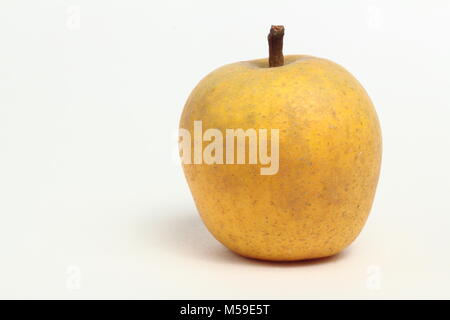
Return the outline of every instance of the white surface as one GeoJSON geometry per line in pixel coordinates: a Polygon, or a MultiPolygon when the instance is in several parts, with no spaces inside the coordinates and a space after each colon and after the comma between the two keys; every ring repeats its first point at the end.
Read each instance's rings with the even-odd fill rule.
{"type": "Polygon", "coordinates": [[[449,96],[450,52],[450,5],[448,1],[295,1],[270,3],[266,1],[5,1],[0,6],[0,298],[389,298],[450,298],[450,150],[450,100],[449,96]],[[201,223],[180,168],[172,159],[179,116],[189,92],[204,75],[223,64],[267,56],[266,37],[270,24],[286,25],[285,53],[303,53],[328,58],[342,64],[362,82],[376,105],[383,131],[384,151],[382,174],[373,210],[363,233],[350,248],[337,257],[315,262],[281,264],[257,262],[235,256],[214,240],[201,223]],[[80,10],[80,25],[75,14],[80,10]]]}

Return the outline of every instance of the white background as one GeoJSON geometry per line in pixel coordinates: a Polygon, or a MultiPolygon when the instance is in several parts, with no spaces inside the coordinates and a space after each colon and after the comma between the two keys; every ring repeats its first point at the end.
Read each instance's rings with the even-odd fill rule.
{"type": "Polygon", "coordinates": [[[450,3],[446,1],[223,1],[32,1],[2,0],[0,4],[0,298],[275,298],[289,299],[316,298],[450,298],[450,118],[450,3]],[[188,94],[204,75],[223,64],[267,56],[266,36],[271,24],[286,25],[285,54],[308,54],[330,59],[344,66],[357,77],[368,91],[377,109],[383,130],[384,154],[381,177],[372,213],[363,232],[351,247],[336,257],[317,261],[282,264],[259,262],[238,257],[220,245],[206,230],[198,215],[180,167],[173,159],[179,117],[188,94]]]}

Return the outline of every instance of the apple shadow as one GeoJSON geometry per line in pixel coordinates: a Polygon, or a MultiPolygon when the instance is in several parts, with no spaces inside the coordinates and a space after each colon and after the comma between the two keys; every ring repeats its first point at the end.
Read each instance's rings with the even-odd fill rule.
{"type": "MultiPolygon", "coordinates": [[[[156,220],[151,220],[151,226],[144,223],[144,229],[152,229],[152,238],[157,240],[159,248],[171,253],[209,262],[245,265],[251,266],[288,268],[291,267],[305,267],[331,263],[335,263],[344,258],[349,254],[350,249],[347,249],[340,253],[333,256],[322,258],[308,260],[280,262],[259,260],[246,257],[236,254],[225,247],[212,236],[203,223],[197,212],[193,209],[187,212],[182,212],[178,210],[169,209],[161,216],[156,220]]],[[[146,231],[141,229],[142,233],[146,231]]]]}

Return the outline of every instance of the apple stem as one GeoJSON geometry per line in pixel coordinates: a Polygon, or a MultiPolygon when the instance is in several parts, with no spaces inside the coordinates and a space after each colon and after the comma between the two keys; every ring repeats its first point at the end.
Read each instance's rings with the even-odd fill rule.
{"type": "Polygon", "coordinates": [[[269,52],[269,67],[278,67],[284,65],[283,46],[284,26],[280,25],[272,25],[268,36],[269,52]]]}

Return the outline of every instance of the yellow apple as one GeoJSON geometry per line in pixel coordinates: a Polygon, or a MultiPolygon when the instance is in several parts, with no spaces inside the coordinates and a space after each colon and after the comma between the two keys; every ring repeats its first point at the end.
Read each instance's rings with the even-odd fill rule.
{"type": "MultiPolygon", "coordinates": [[[[279,129],[278,151],[279,163],[269,174],[262,174],[261,168],[268,165],[249,163],[231,164],[224,160],[213,163],[193,159],[198,150],[188,154],[192,161],[185,161],[183,168],[197,208],[206,226],[216,239],[233,251],[243,256],[264,260],[287,261],[317,258],[333,255],[344,249],[358,236],[368,217],[374,197],[379,175],[382,149],[380,126],[375,109],[367,93],[357,80],[342,67],[328,60],[304,55],[292,55],[283,57],[281,52],[284,29],[280,26],[273,26],[269,36],[270,58],[235,63],[224,66],[207,75],[196,87],[188,98],[179,125],[193,136],[195,123],[201,121],[203,131],[213,128],[225,133],[227,129],[267,129],[268,137],[272,129],[279,129]]],[[[209,142],[204,137],[198,146],[204,151],[209,142]]],[[[250,158],[250,148],[245,150],[246,159],[250,158]]],[[[215,141],[224,145],[226,141],[215,141]]]]}

